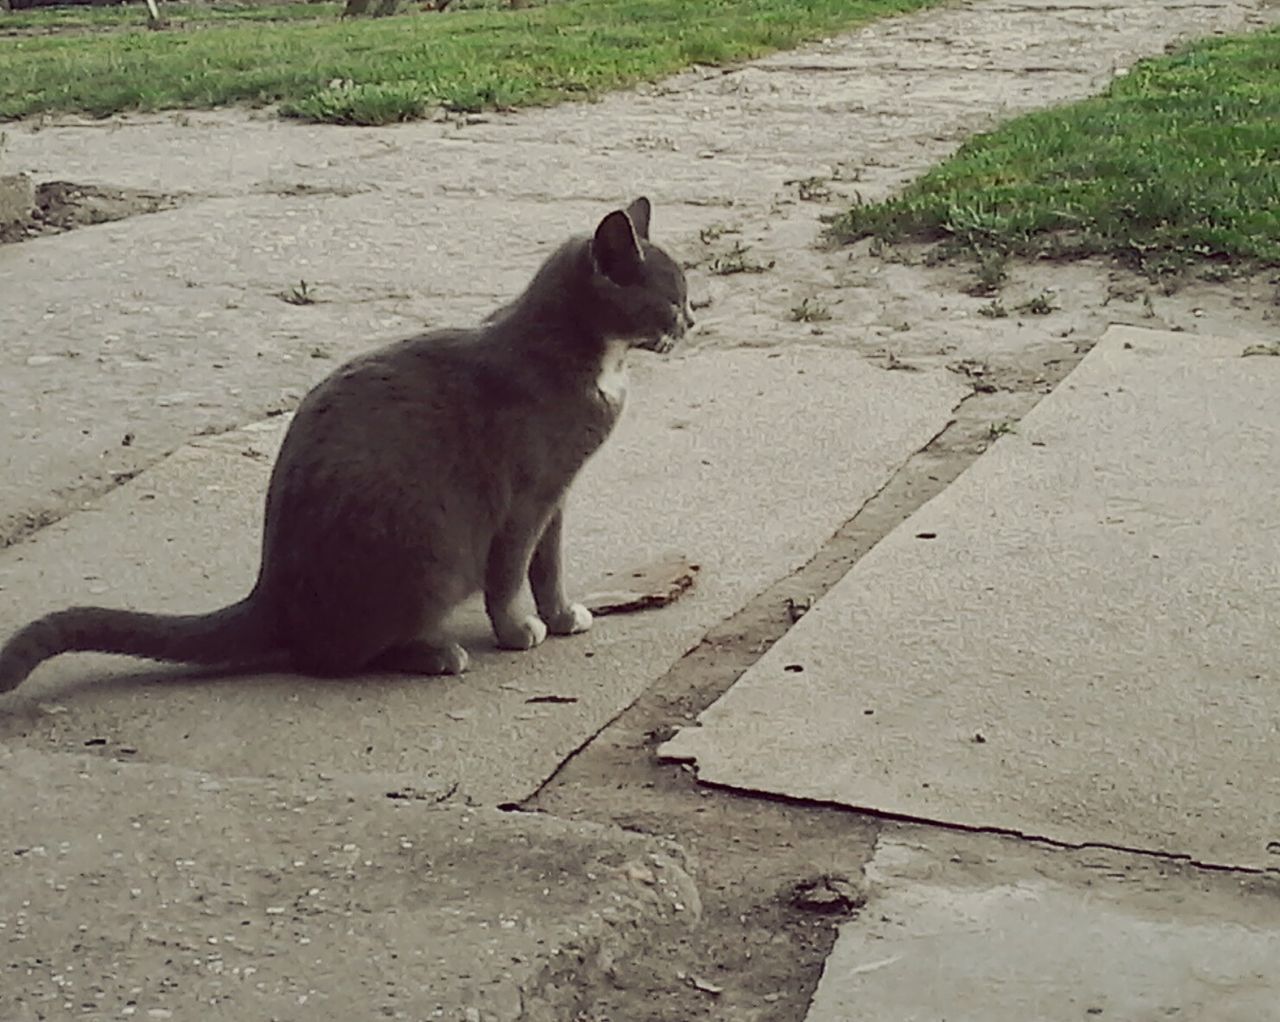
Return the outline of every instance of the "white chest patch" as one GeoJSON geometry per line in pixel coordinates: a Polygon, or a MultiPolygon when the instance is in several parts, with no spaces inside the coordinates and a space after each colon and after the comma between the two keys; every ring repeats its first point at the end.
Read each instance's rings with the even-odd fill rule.
{"type": "Polygon", "coordinates": [[[626,360],[629,345],[622,341],[611,341],[607,344],[596,386],[605,401],[611,404],[621,404],[625,399],[628,379],[627,375],[626,360]]]}

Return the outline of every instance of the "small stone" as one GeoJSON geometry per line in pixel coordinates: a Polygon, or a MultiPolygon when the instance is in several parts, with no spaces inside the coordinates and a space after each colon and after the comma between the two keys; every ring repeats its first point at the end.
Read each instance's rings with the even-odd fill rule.
{"type": "Polygon", "coordinates": [[[799,882],[792,887],[789,899],[794,907],[803,911],[825,914],[845,914],[861,907],[867,898],[864,893],[846,877],[834,874],[827,874],[799,882]]]}
{"type": "Polygon", "coordinates": [[[657,879],[653,871],[642,865],[637,863],[629,863],[624,869],[624,873],[629,880],[650,885],[655,884],[657,879]]]}

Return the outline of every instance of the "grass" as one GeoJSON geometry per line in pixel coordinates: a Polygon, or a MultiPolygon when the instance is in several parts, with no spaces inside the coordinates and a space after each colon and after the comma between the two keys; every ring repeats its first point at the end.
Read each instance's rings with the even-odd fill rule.
{"type": "MultiPolygon", "coordinates": [[[[123,111],[281,103],[283,112],[311,120],[375,125],[415,117],[438,105],[465,111],[533,105],[585,97],[670,74],[694,64],[727,64],[786,48],[883,16],[922,9],[940,0],[555,0],[542,6],[508,11],[487,6],[378,19],[338,21],[335,6],[297,4],[309,13],[328,12],[322,20],[218,24],[206,19],[198,30],[147,31],[140,10],[128,9],[138,26],[110,31],[0,37],[0,120],[57,111],[104,116],[123,111]]],[[[0,17],[0,28],[14,23],[9,15],[0,17]]]]}
{"type": "MultiPolygon", "coordinates": [[[[32,8],[12,11],[0,17],[0,30],[7,32],[62,32],[76,30],[122,30],[142,27],[147,19],[147,8],[142,2],[107,6],[82,5],[67,7],[32,8]]],[[[205,25],[233,21],[254,21],[267,22],[316,20],[336,17],[343,7],[338,2],[262,4],[229,2],[224,0],[212,3],[176,3],[159,0],[161,14],[172,25],[205,25]]]]}
{"type": "Polygon", "coordinates": [[[1199,43],[1168,56],[1140,63],[1099,97],[1019,118],[993,132],[970,140],[952,157],[887,202],[856,206],[830,224],[832,237],[846,242],[869,236],[885,241],[945,239],[954,250],[969,252],[994,267],[993,255],[1070,257],[1113,254],[1155,273],[1213,260],[1249,266],[1280,264],[1280,29],[1199,43]]]}

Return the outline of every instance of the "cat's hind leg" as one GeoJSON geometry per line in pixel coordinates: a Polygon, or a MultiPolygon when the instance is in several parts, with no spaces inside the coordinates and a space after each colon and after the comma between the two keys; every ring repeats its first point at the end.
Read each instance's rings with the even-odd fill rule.
{"type": "Polygon", "coordinates": [[[469,655],[459,643],[418,639],[394,646],[377,655],[367,666],[369,670],[437,676],[442,675],[460,675],[468,669],[469,655]]]}

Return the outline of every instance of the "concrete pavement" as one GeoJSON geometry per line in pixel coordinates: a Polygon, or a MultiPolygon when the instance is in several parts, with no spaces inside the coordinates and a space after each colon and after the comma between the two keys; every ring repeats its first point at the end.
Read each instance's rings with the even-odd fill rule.
{"type": "Polygon", "coordinates": [[[814,342],[810,324],[793,320],[792,307],[814,297],[836,313],[822,327],[822,344],[871,352],[886,346],[926,366],[1057,348],[1057,322],[1043,330],[979,316],[979,305],[890,264],[848,274],[846,262],[811,248],[824,216],[855,200],[881,197],[954,150],[972,132],[1023,111],[1092,94],[1136,59],[1178,39],[1258,25],[1275,15],[1266,1],[954,3],[735,69],[701,69],[594,103],[370,129],[307,125],[241,109],[6,125],[5,166],[35,178],[156,191],[182,200],[176,208],[0,248],[0,427],[0,542],[61,514],[202,434],[226,430],[289,407],[338,361],[398,333],[473,320],[510,296],[565,233],[590,230],[604,207],[646,193],[655,201],[654,237],[694,264],[694,298],[710,300],[698,344],[734,347],[814,342]],[[710,267],[739,244],[767,274],[722,274],[710,267]],[[281,300],[304,281],[312,305],[281,300]]]}
{"type": "Polygon", "coordinates": [[[1280,691],[1274,674],[1280,597],[1280,431],[1272,411],[1280,401],[1280,359],[1243,356],[1250,338],[1188,338],[1174,333],[1114,327],[1066,380],[947,489],[883,540],[722,698],[663,751],[696,760],[702,778],[724,784],[1076,844],[1094,843],[1180,856],[1213,866],[1265,869],[1280,865],[1280,789],[1270,783],[1280,762],[1280,691]]]}
{"type": "Polygon", "coordinates": [[[1145,859],[1091,874],[1085,852],[1056,852],[1076,869],[1049,880],[1044,870],[1053,853],[975,856],[972,840],[913,827],[909,842],[888,833],[866,871],[871,884],[865,911],[843,927],[813,1000],[808,1022],[855,1022],[886,1017],[957,1022],[1158,1018],[1271,1022],[1280,1018],[1280,716],[1275,636],[1280,617],[1280,435],[1273,412],[1280,399],[1280,359],[1250,355],[1256,341],[1114,327],[1065,381],[945,490],[883,539],[726,693],[658,752],[695,764],[700,780],[741,790],[825,802],[972,831],[1012,834],[1077,849],[1111,848],[1240,873],[1211,892],[1196,890],[1195,875],[1159,876],[1145,859]]]}
{"type": "MultiPolygon", "coordinates": [[[[387,335],[474,317],[519,285],[560,235],[637,190],[658,200],[654,233],[694,263],[695,297],[712,298],[694,354],[639,364],[624,432],[591,469],[572,512],[573,578],[593,590],[605,571],[680,554],[703,565],[696,588],[664,611],[604,620],[590,637],[550,643],[529,658],[484,653],[467,679],[421,683],[400,677],[326,686],[282,678],[161,681],[158,672],[86,657],[51,665],[0,710],[0,816],[15,822],[0,919],[17,1018],[81,1016],[351,1018],[378,1011],[441,1018],[570,1018],[591,984],[616,985],[611,963],[679,943],[692,921],[699,867],[662,843],[603,828],[493,813],[488,806],[527,795],[713,625],[800,564],[944,423],[960,390],[941,371],[948,363],[999,356],[1017,363],[1019,386],[1042,386],[1049,357],[1096,335],[1052,317],[1043,325],[978,317],[979,300],[920,285],[920,268],[813,251],[822,203],[798,199],[795,182],[823,176],[838,201],[884,194],[995,118],[1093,91],[1127,62],[1176,38],[1270,18],[1265,3],[959,3],[723,74],[695,72],[641,93],[474,123],[357,131],[285,124],[235,111],[13,129],[8,159],[42,178],[61,177],[186,192],[182,208],[0,250],[0,309],[5,444],[0,445],[0,520],[69,516],[0,555],[0,628],[72,599],[197,609],[241,594],[253,571],[262,487],[283,419],[238,426],[287,407],[336,361],[387,335]],[[740,240],[771,272],[724,276],[708,269],[715,256],[740,240]],[[246,977],[223,924],[263,929],[246,977]],[[823,325],[797,322],[791,307],[816,294],[836,311],[823,325]],[[144,470],[123,488],[80,507],[106,480],[144,470]],[[279,298],[305,278],[317,303],[296,306],[279,298]],[[907,372],[882,372],[884,351],[910,353],[907,372]],[[311,902],[332,888],[340,904],[311,902]]],[[[987,922],[1006,927],[1001,898],[1058,859],[1008,841],[989,853],[987,922]]],[[[945,897],[882,861],[871,865],[873,903],[899,914],[935,896],[971,918],[973,901],[945,897]]],[[[1232,875],[1209,894],[1221,918],[1254,926],[1264,951],[1275,923],[1265,883],[1248,889],[1249,910],[1225,897],[1232,875]]],[[[746,1001],[723,979],[723,994],[699,990],[711,1018],[772,1020],[771,1000],[746,1001]]],[[[866,958],[834,957],[813,1010],[841,1003],[866,958]]],[[[1177,916],[1195,879],[1140,871],[1166,918],[1177,916]]],[[[858,995],[904,1013],[912,982],[858,995]]],[[[905,932],[956,925],[945,913],[908,920],[905,932]]],[[[626,1018],[658,1011],[640,989],[626,1018]]],[[[1081,896],[1090,884],[1075,873],[1060,882],[1081,896]]],[[[972,851],[953,844],[929,870],[972,851]]],[[[1249,982],[1242,971],[1210,974],[1213,982],[1249,982]]],[[[1048,915],[1065,902],[1057,888],[1042,898],[1048,915]]],[[[898,621],[873,637],[891,648],[898,621]]],[[[656,983],[690,985],[674,970],[656,983]]],[[[461,624],[483,642],[474,614],[461,624]]]]}
{"type": "Polygon", "coordinates": [[[397,793],[374,778],[257,780],[100,758],[0,750],[0,815],[4,820],[4,881],[0,886],[0,1017],[9,1022],[59,1018],[144,1019],[303,1019],[336,1022],[378,1018],[556,1022],[572,1017],[583,990],[606,975],[613,960],[697,923],[698,896],[680,851],[656,839],[614,829],[492,809],[442,807],[397,793]]]}
{"type": "MultiPolygon", "coordinates": [[[[588,467],[570,499],[566,530],[567,570],[581,595],[603,587],[610,571],[682,555],[701,566],[694,589],[670,606],[641,614],[605,617],[585,636],[549,641],[528,655],[496,652],[477,602],[457,624],[474,656],[472,671],[460,678],[427,680],[396,676],[339,683],[268,676],[167,683],[175,674],[132,660],[68,656],[42,666],[0,713],[0,736],[7,744],[66,751],[96,737],[137,748],[137,758],[256,776],[286,776],[318,772],[403,774],[483,805],[517,801],[531,794],[561,761],[634,699],[709,629],[773,581],[795,570],[918,449],[942,429],[965,390],[950,373],[883,373],[849,352],[797,348],[780,351],[719,351],[662,359],[635,353],[628,409],[614,436],[588,467]]],[[[262,499],[284,423],[282,418],[194,444],[105,498],[0,555],[0,630],[8,631],[33,614],[73,601],[180,610],[211,609],[246,593],[256,573],[262,499]]]]}
{"type": "Polygon", "coordinates": [[[1280,887],[1262,878],[1203,875],[1097,851],[1066,857],[1077,861],[1054,869],[1047,854],[916,828],[890,828],[865,869],[871,890],[861,920],[844,925],[818,984],[805,1022],[870,1022],[891,1017],[896,1022],[1079,1022],[1150,1022],[1171,1018],[1210,1022],[1275,1022],[1279,1019],[1280,887]]]}

